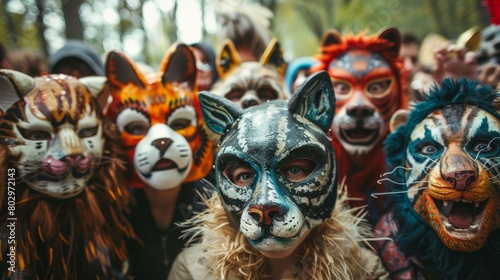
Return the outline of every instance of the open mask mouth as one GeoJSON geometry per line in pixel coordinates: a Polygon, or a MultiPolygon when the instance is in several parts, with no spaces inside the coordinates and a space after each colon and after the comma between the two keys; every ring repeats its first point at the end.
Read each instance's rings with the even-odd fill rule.
{"type": "Polygon", "coordinates": [[[172,169],[178,169],[178,165],[173,161],[168,159],[160,159],[154,166],[151,171],[153,172],[156,171],[160,171],[172,169]]]}
{"type": "Polygon", "coordinates": [[[368,129],[361,127],[358,126],[352,129],[348,129],[340,128],[340,135],[343,140],[351,144],[356,145],[368,145],[372,143],[377,139],[378,135],[379,134],[378,129],[368,129]]]}
{"type": "Polygon", "coordinates": [[[461,237],[472,237],[477,235],[479,231],[486,213],[487,206],[490,199],[487,199],[483,201],[470,201],[463,198],[456,200],[441,200],[433,199],[438,209],[442,223],[447,232],[454,236],[461,237]]]}

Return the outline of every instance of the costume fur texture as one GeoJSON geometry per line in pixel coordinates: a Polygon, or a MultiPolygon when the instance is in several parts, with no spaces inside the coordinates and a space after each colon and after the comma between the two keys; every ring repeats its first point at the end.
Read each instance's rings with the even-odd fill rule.
{"type": "Polygon", "coordinates": [[[394,182],[388,185],[389,191],[393,192],[388,199],[388,206],[392,208],[388,215],[382,219],[376,228],[375,235],[393,238],[395,243],[378,241],[375,245],[385,264],[394,279],[423,278],[436,279],[498,279],[500,275],[498,264],[500,260],[499,202],[498,181],[498,136],[500,116],[498,102],[499,95],[490,88],[480,86],[475,82],[463,79],[456,81],[445,79],[440,88],[434,87],[423,101],[416,104],[403,125],[390,135],[386,141],[387,163],[394,169],[387,181],[394,182]],[[427,124],[423,133],[422,126],[423,122],[427,124]],[[476,174],[470,179],[468,174],[476,174]],[[455,200],[452,196],[461,198],[455,200]]]}
{"type": "MultiPolygon", "coordinates": [[[[0,188],[0,198],[2,239],[0,240],[2,251],[2,276],[11,279],[82,279],[86,278],[114,279],[123,277],[126,270],[124,266],[127,259],[127,252],[125,246],[125,238],[135,236],[125,216],[131,199],[123,181],[124,166],[122,162],[125,156],[118,141],[119,137],[116,126],[103,118],[94,101],[90,100],[90,94],[87,89],[70,77],[63,75],[56,75],[37,78],[37,86],[31,95],[42,92],[57,83],[66,90],[66,96],[71,95],[73,99],[60,99],[61,104],[73,104],[77,108],[74,116],[81,117],[94,109],[102,126],[103,151],[97,165],[93,163],[90,167],[94,175],[84,183],[83,190],[77,194],[63,198],[56,198],[47,193],[37,192],[25,182],[45,172],[43,166],[39,166],[35,174],[29,173],[25,176],[20,176],[20,166],[24,164],[23,168],[27,168],[29,162],[21,163],[19,156],[13,156],[9,149],[10,145],[31,142],[25,139],[16,138],[12,129],[20,122],[29,122],[26,118],[25,103],[29,98],[17,102],[3,116],[1,133],[0,158],[0,182],[4,187],[0,188]],[[10,242],[7,225],[12,222],[11,217],[15,217],[15,243],[10,242]],[[8,197],[15,197],[15,207],[8,203],[8,197]],[[15,263],[8,263],[12,259],[6,253],[15,253],[15,263]],[[7,188],[8,181],[12,182],[13,177],[15,185],[8,184],[13,188],[7,188]]],[[[3,77],[12,78],[11,72],[2,72],[3,77]]],[[[71,113],[65,111],[60,117],[65,114],[68,119],[71,113]]],[[[36,165],[31,154],[32,165],[36,165]]],[[[28,146],[22,146],[25,152],[28,146]]],[[[78,117],[72,121],[79,122],[78,117]]]]}
{"type": "MultiPolygon", "coordinates": [[[[345,191],[339,191],[336,205],[331,217],[324,223],[312,229],[309,236],[305,239],[294,269],[287,274],[287,279],[385,279],[387,275],[378,258],[367,246],[370,234],[370,228],[363,220],[363,216],[355,213],[355,209],[348,208],[346,204],[348,199],[345,191]]],[[[202,262],[208,273],[214,275],[216,279],[272,279],[264,257],[247,241],[246,237],[232,226],[218,196],[216,195],[207,200],[208,209],[197,215],[184,225],[189,227],[185,234],[204,237],[200,244],[194,245],[204,251],[199,256],[198,262],[202,262]]]]}

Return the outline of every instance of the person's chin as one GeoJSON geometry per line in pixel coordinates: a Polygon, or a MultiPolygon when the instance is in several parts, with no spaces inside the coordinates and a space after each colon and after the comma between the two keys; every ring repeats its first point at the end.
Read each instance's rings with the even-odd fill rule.
{"type": "Polygon", "coordinates": [[[271,237],[265,238],[256,244],[253,242],[254,247],[265,257],[273,259],[280,259],[285,258],[289,256],[296,251],[296,250],[303,242],[307,236],[309,231],[299,237],[289,238],[281,238],[271,237]]]}

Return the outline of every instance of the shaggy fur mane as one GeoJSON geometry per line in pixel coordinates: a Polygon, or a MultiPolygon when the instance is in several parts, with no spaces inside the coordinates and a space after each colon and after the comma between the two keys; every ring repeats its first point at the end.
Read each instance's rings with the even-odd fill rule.
{"type": "MultiPolygon", "coordinates": [[[[450,250],[442,243],[432,227],[415,212],[404,192],[407,187],[403,184],[391,184],[386,187],[395,193],[388,197],[388,203],[392,209],[398,232],[395,240],[400,251],[407,257],[416,258],[423,268],[431,272],[439,279],[484,279],[485,275],[489,275],[496,279],[500,279],[500,271],[498,267],[500,260],[500,231],[493,231],[484,247],[475,252],[461,252],[450,250]]],[[[408,124],[400,127],[388,137],[385,143],[386,151],[386,159],[391,168],[405,165],[405,154],[410,134],[417,124],[432,112],[452,104],[468,104],[477,106],[500,119],[500,115],[494,106],[498,106],[494,100],[500,96],[489,87],[478,86],[478,83],[464,79],[457,81],[447,79],[443,83],[441,88],[434,87],[425,97],[423,101],[416,104],[410,114],[408,124]]],[[[405,182],[405,174],[403,169],[399,169],[390,176],[391,182],[405,182]]]]}
{"type": "MultiPolygon", "coordinates": [[[[348,197],[344,189],[339,196],[331,218],[319,226],[313,228],[303,243],[303,249],[299,252],[296,267],[287,275],[287,279],[367,279],[374,274],[385,273],[376,256],[365,246],[369,246],[367,242],[370,235],[370,228],[363,220],[363,215],[355,214],[358,209],[348,209],[346,205],[348,197]]],[[[211,272],[219,279],[239,279],[238,276],[248,280],[257,279],[267,279],[271,277],[269,269],[266,265],[265,258],[246,240],[245,236],[232,226],[217,194],[206,201],[208,208],[182,225],[188,227],[184,234],[194,238],[204,236],[200,244],[205,250],[206,267],[211,268],[211,272]]]]}
{"type": "MultiPolygon", "coordinates": [[[[103,120],[103,128],[106,145],[101,165],[82,193],[73,198],[58,200],[36,192],[17,179],[15,215],[17,217],[16,226],[16,276],[30,276],[39,279],[97,279],[112,279],[120,277],[123,263],[128,259],[125,244],[125,237],[134,237],[133,231],[127,220],[126,215],[131,198],[122,178],[125,168],[122,162],[126,157],[116,139],[119,139],[117,128],[107,120],[103,120]]],[[[1,166],[0,181],[6,186],[7,168],[16,168],[6,146],[0,146],[1,166]]],[[[8,213],[7,208],[6,188],[0,188],[2,219],[2,229],[6,229],[8,213]]],[[[10,246],[4,238],[1,245],[3,257],[10,246]]],[[[7,273],[5,265],[6,260],[2,258],[4,273],[7,273]]]]}

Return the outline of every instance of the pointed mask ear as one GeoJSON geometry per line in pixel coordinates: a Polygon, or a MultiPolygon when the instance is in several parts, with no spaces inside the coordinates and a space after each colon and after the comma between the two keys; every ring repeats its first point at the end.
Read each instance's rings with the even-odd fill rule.
{"type": "Polygon", "coordinates": [[[297,90],[289,101],[288,108],[292,113],[298,114],[312,122],[321,128],[326,133],[328,133],[332,123],[335,111],[335,97],[332,83],[329,74],[323,70],[310,75],[307,79],[297,90]]]}
{"type": "Polygon", "coordinates": [[[142,74],[138,69],[133,61],[128,58],[123,52],[117,50],[113,50],[108,53],[106,60],[105,66],[106,76],[112,93],[118,92],[123,87],[130,83],[131,83],[139,87],[145,88],[146,80],[142,74]]]}
{"type": "Polygon", "coordinates": [[[226,98],[218,96],[209,92],[204,91],[199,93],[198,97],[199,99],[203,118],[207,132],[214,144],[219,144],[221,137],[225,134],[227,129],[236,121],[242,113],[242,110],[231,101],[226,98]]]}
{"type": "Polygon", "coordinates": [[[393,45],[387,52],[390,56],[395,58],[399,56],[400,47],[401,43],[401,37],[400,33],[397,28],[391,27],[387,27],[385,28],[380,30],[378,34],[378,38],[385,39],[385,40],[393,43],[393,45]]]}
{"type": "MultiPolygon", "coordinates": [[[[341,44],[342,40],[342,39],[338,31],[334,30],[329,30],[324,34],[322,39],[321,42],[321,48],[327,48],[334,45],[338,45],[341,44]]],[[[323,53],[325,53],[324,50],[323,53]]]]}
{"type": "Polygon", "coordinates": [[[407,124],[409,118],[410,110],[406,109],[400,109],[393,113],[391,117],[389,124],[389,128],[391,133],[395,131],[399,127],[407,124]]]}
{"type": "Polygon", "coordinates": [[[182,43],[176,43],[170,47],[165,56],[162,62],[160,69],[163,72],[162,77],[162,83],[165,84],[169,83],[176,82],[180,84],[185,84],[192,90],[196,89],[196,76],[197,72],[196,63],[195,57],[192,51],[186,44],[182,43]]]}
{"type": "Polygon", "coordinates": [[[35,81],[32,77],[20,72],[12,70],[2,69],[0,71],[0,111],[5,112],[11,105],[20,100],[29,93],[35,88],[35,81]]]}
{"type": "Polygon", "coordinates": [[[79,79],[80,83],[86,86],[95,100],[96,100],[100,107],[103,114],[106,114],[108,108],[112,100],[109,89],[109,85],[107,83],[107,78],[100,76],[90,76],[84,77],[79,79]]]}
{"type": "Polygon", "coordinates": [[[286,70],[287,65],[283,57],[283,52],[281,47],[277,39],[273,38],[269,43],[266,49],[262,55],[260,59],[260,64],[264,66],[269,65],[275,68],[282,77],[284,77],[286,70]]]}
{"type": "Polygon", "coordinates": [[[232,41],[226,38],[222,44],[217,56],[216,61],[216,65],[219,76],[223,80],[228,74],[230,72],[241,64],[241,59],[232,41]]]}

